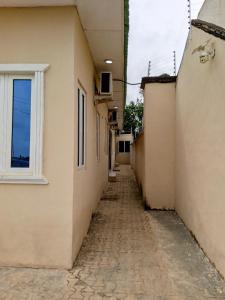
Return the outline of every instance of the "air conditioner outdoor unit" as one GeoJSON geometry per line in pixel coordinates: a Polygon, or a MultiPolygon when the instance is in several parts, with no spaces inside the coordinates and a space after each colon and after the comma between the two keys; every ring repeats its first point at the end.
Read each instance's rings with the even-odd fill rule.
{"type": "Polygon", "coordinates": [[[103,95],[112,95],[113,90],[112,73],[110,72],[101,72],[100,75],[100,94],[103,95]]]}

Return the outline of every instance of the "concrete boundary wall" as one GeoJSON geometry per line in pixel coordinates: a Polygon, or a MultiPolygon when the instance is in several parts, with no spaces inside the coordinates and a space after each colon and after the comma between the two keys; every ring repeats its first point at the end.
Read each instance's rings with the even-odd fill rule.
{"type": "Polygon", "coordinates": [[[138,185],[142,193],[142,194],[144,198],[145,191],[144,193],[145,187],[145,167],[144,169],[145,163],[144,144],[144,133],[141,133],[132,145],[132,166],[134,169],[135,174],[138,185]]]}
{"type": "MultiPolygon", "coordinates": [[[[174,208],[197,240],[205,252],[223,276],[225,276],[225,153],[225,103],[224,99],[225,91],[224,78],[225,64],[224,57],[225,41],[215,37],[198,28],[192,27],[192,37],[186,47],[176,86],[175,83],[145,83],[145,122],[143,139],[135,141],[134,145],[135,161],[134,165],[138,183],[142,185],[144,199],[152,208],[163,209],[174,208]],[[202,45],[209,39],[216,51],[215,58],[204,64],[200,63],[199,53],[193,54],[193,50],[202,45]],[[144,150],[139,146],[144,144],[144,150]]],[[[211,6],[217,11],[219,4],[221,11],[225,10],[225,1],[206,2],[200,15],[207,21],[207,15],[211,6]]],[[[216,15],[209,20],[217,25],[216,15]]]]}
{"type": "Polygon", "coordinates": [[[224,97],[225,93],[224,78],[225,65],[224,58],[225,41],[214,37],[197,28],[193,28],[191,41],[186,49],[177,84],[176,129],[176,202],[175,206],[177,211],[187,226],[192,232],[205,252],[221,273],[225,276],[225,161],[225,141],[224,137],[225,127],[225,104],[224,97]],[[211,38],[216,50],[216,55],[214,59],[204,64],[200,64],[199,59],[199,54],[192,55],[193,49],[202,44],[211,38]]]}
{"type": "Polygon", "coordinates": [[[141,134],[134,143],[135,161],[135,171],[138,183],[142,190],[144,201],[149,208],[156,209],[174,209],[175,195],[175,82],[171,82],[159,83],[156,82],[152,83],[146,83],[144,90],[144,133],[141,134]]]}

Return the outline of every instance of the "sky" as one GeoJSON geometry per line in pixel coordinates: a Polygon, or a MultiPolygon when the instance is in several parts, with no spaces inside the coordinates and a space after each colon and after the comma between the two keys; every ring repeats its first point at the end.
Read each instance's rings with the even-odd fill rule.
{"type": "MultiPolygon", "coordinates": [[[[188,33],[188,13],[187,0],[130,0],[130,26],[129,37],[128,60],[128,72],[127,81],[133,83],[141,82],[141,78],[148,75],[148,65],[151,60],[151,71],[150,76],[156,76],[165,73],[173,75],[174,66],[173,59],[173,51],[176,51],[177,69],[178,71],[182,57],[188,33]]],[[[141,97],[139,86],[127,86],[127,103],[134,101],[141,97]]],[[[204,0],[191,0],[191,15],[192,19],[196,19],[204,0]]]]}

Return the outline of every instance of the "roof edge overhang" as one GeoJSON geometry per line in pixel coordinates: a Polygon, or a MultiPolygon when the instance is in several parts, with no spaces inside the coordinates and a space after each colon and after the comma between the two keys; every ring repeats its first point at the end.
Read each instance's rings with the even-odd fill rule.
{"type": "Polygon", "coordinates": [[[142,80],[141,85],[141,89],[145,90],[145,86],[146,84],[159,83],[171,83],[176,82],[177,78],[177,76],[163,75],[159,76],[151,77],[143,77],[142,80]]]}
{"type": "Polygon", "coordinates": [[[205,32],[223,40],[225,40],[225,28],[219,26],[212,23],[207,22],[199,19],[194,19],[196,20],[192,20],[191,25],[205,32]]]}
{"type": "MultiPolygon", "coordinates": [[[[80,20],[84,33],[86,36],[95,69],[97,74],[101,71],[109,71],[113,73],[113,78],[120,78],[121,80],[126,82],[127,78],[127,66],[128,44],[129,20],[129,0],[120,0],[116,1],[112,0],[0,0],[0,8],[24,8],[47,7],[63,7],[65,6],[76,7],[79,15],[80,20]],[[106,59],[112,59],[113,64],[109,65],[104,64],[106,59]],[[96,9],[98,3],[102,3],[101,8],[96,9]]],[[[121,121],[125,104],[126,94],[126,84],[116,85],[115,82],[113,100],[109,107],[118,106],[120,111],[120,119],[121,121]]]]}

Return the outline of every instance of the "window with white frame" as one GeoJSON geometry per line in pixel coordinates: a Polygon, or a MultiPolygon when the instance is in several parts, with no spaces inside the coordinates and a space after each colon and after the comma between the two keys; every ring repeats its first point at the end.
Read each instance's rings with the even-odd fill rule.
{"type": "Polygon", "coordinates": [[[96,116],[96,148],[97,160],[100,160],[100,115],[97,111],[96,116]]]}
{"type": "Polygon", "coordinates": [[[109,148],[108,150],[109,147],[109,143],[108,145],[109,141],[109,135],[108,122],[106,118],[105,121],[105,154],[109,154],[108,153],[109,148]]]}
{"type": "Polygon", "coordinates": [[[118,149],[119,147],[118,151],[121,153],[129,153],[130,151],[130,141],[119,141],[119,145],[118,149]]]}
{"type": "Polygon", "coordinates": [[[42,170],[43,121],[44,115],[44,72],[48,67],[48,65],[34,65],[26,64],[22,65],[0,64],[0,183],[23,183],[46,184],[47,180],[43,177],[42,170]]]}
{"type": "Polygon", "coordinates": [[[85,134],[86,128],[86,98],[85,93],[82,88],[79,87],[78,89],[77,110],[77,118],[78,122],[77,133],[78,140],[77,152],[77,166],[80,167],[84,167],[85,165],[85,152],[86,136],[86,132],[85,134]]]}

